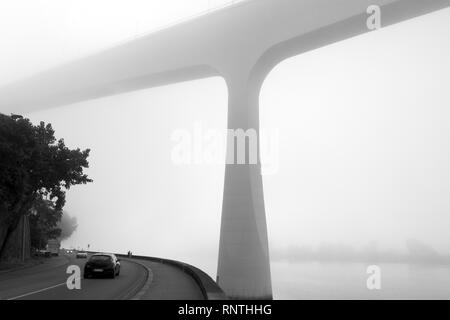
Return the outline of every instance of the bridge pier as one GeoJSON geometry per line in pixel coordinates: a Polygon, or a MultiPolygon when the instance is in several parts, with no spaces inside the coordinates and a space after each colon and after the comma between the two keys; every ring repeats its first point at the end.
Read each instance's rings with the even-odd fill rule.
{"type": "Polygon", "coordinates": [[[248,80],[248,77],[238,77],[227,81],[229,93],[228,124],[228,129],[256,130],[257,136],[257,163],[251,163],[249,154],[250,150],[250,140],[246,145],[245,149],[247,155],[245,164],[236,163],[237,152],[232,152],[238,150],[233,136],[229,134],[228,139],[227,161],[225,173],[225,179],[222,214],[217,281],[229,298],[244,299],[272,299],[272,293],[267,231],[259,149],[259,96],[260,86],[248,80]],[[234,154],[235,161],[230,163],[230,152],[232,160],[234,154]]]}

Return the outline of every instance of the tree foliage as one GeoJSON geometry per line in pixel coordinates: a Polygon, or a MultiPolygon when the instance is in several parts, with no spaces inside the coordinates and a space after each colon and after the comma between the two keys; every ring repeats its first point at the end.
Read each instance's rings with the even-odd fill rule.
{"type": "Polygon", "coordinates": [[[61,230],[58,226],[58,224],[61,219],[62,215],[62,211],[58,211],[54,209],[53,202],[41,199],[38,199],[34,201],[32,212],[29,219],[30,224],[31,248],[44,249],[49,239],[53,239],[57,238],[61,236],[61,230]]]}
{"type": "Polygon", "coordinates": [[[66,191],[75,185],[93,182],[83,171],[89,167],[88,159],[90,150],[70,149],[66,146],[63,139],[57,140],[52,125],[42,122],[38,125],[34,125],[27,119],[17,116],[7,116],[0,113],[0,258],[5,241],[10,233],[15,229],[21,216],[28,213],[32,207],[42,205],[42,201],[48,205],[55,214],[60,214],[65,204],[66,191]]]}

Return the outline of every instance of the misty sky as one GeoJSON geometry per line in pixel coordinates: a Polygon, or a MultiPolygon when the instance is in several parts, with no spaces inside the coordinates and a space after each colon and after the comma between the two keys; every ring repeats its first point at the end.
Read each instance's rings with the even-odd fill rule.
{"type": "MultiPolygon", "coordinates": [[[[261,93],[261,128],[275,128],[279,133],[277,172],[264,178],[270,248],[274,251],[288,247],[326,243],[350,245],[358,248],[374,241],[382,248],[404,250],[407,239],[416,239],[433,247],[440,252],[450,254],[450,144],[450,89],[450,9],[441,11],[292,58],[278,65],[267,78],[261,93]]],[[[92,149],[88,173],[96,182],[69,190],[65,210],[77,218],[78,231],[62,245],[106,251],[132,251],[136,253],[178,259],[195,264],[215,277],[223,190],[224,165],[176,165],[171,161],[172,133],[180,129],[193,130],[195,122],[206,129],[226,129],[227,107],[227,91],[223,79],[217,77],[134,92],[80,103],[27,115],[31,120],[52,122],[58,137],[64,137],[68,146],[92,149]]],[[[148,1],[2,0],[0,4],[0,85],[130,38],[227,1],[183,0],[148,1]]]]}

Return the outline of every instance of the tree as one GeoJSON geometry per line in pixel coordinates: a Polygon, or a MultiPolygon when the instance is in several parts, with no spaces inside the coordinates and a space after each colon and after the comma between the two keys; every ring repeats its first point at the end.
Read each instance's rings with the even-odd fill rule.
{"type": "Polygon", "coordinates": [[[37,199],[34,203],[32,212],[29,217],[30,225],[31,247],[38,249],[44,249],[49,239],[55,239],[61,237],[61,230],[58,226],[62,216],[62,211],[56,211],[51,201],[41,199],[37,199]]]}
{"type": "Polygon", "coordinates": [[[83,171],[90,166],[87,160],[90,152],[89,148],[83,151],[79,149],[72,150],[66,147],[63,139],[56,140],[51,124],[41,123],[35,126],[29,120],[17,115],[9,116],[0,114],[0,259],[3,258],[4,247],[7,242],[8,238],[17,226],[22,216],[28,213],[33,206],[40,201],[45,200],[55,212],[61,212],[65,204],[66,191],[75,185],[93,182],[83,171]]]}

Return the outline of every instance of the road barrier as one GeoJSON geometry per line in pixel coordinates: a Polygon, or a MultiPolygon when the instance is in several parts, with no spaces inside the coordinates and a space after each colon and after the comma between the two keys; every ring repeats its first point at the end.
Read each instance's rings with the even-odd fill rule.
{"type": "MultiPolygon", "coordinates": [[[[204,272],[198,268],[183,262],[173,260],[154,257],[142,256],[136,255],[132,255],[131,259],[152,261],[158,263],[175,267],[181,270],[188,275],[192,277],[201,290],[203,295],[206,300],[226,300],[228,299],[224,292],[214,280],[208,275],[204,272]]],[[[122,258],[131,258],[126,254],[115,253],[116,256],[122,258]]]]}

